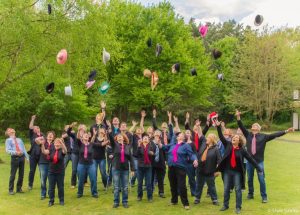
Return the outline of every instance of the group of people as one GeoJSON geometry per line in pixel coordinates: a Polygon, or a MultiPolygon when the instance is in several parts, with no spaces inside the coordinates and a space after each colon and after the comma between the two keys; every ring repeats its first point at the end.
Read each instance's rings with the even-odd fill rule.
{"type": "Polygon", "coordinates": [[[186,181],[186,175],[190,186],[191,195],[195,197],[194,204],[199,204],[205,183],[208,187],[208,192],[214,205],[219,205],[215,182],[215,178],[221,173],[224,187],[224,197],[222,211],[228,210],[229,206],[230,192],[234,187],[236,195],[236,213],[240,213],[242,206],[242,189],[245,189],[245,174],[247,170],[248,182],[248,199],[253,199],[254,189],[253,183],[254,169],[256,169],[260,185],[260,191],[263,203],[267,203],[267,198],[264,165],[264,154],[266,143],[275,138],[293,131],[293,128],[270,134],[260,133],[261,128],[258,123],[254,123],[249,132],[244,126],[240,117],[241,113],[236,111],[238,131],[235,135],[231,129],[225,128],[225,124],[217,119],[208,117],[203,130],[199,119],[195,120],[193,128],[190,127],[190,114],[186,113],[185,132],[180,129],[177,117],[168,112],[168,122],[163,122],[159,129],[156,120],[157,111],[153,109],[152,125],[145,129],[143,124],[147,113],[142,110],[139,126],[137,122],[132,121],[132,127],[128,130],[126,122],[120,122],[118,118],[114,117],[111,122],[107,119],[105,110],[106,102],[101,102],[101,111],[95,118],[96,123],[88,130],[86,125],[80,124],[75,132],[75,122],[65,126],[61,136],[57,137],[53,131],[49,131],[44,135],[38,126],[34,124],[36,116],[32,116],[29,126],[30,150],[26,151],[23,141],[17,137],[14,129],[9,127],[6,131],[6,152],[11,155],[11,169],[9,183],[9,194],[14,195],[14,184],[16,172],[19,173],[16,192],[21,194],[24,174],[24,163],[25,159],[29,160],[30,166],[28,185],[29,190],[32,190],[36,168],[38,165],[41,179],[41,199],[45,199],[49,195],[49,206],[54,205],[55,187],[57,186],[60,205],[64,205],[64,183],[65,171],[70,160],[72,164],[71,187],[75,189],[78,178],[77,198],[82,198],[85,185],[89,177],[92,198],[98,198],[97,180],[99,179],[98,172],[99,166],[102,182],[105,189],[113,183],[114,191],[113,209],[119,207],[121,201],[124,208],[128,208],[128,192],[129,186],[134,186],[137,179],[137,201],[143,201],[143,186],[146,186],[146,195],[149,202],[153,202],[153,192],[157,183],[159,198],[165,198],[164,180],[167,172],[170,185],[171,195],[171,205],[178,205],[178,195],[185,209],[189,210],[189,205],[186,181]],[[212,125],[216,127],[219,138],[213,133],[206,134],[212,125]],[[122,193],[122,198],[120,201],[120,193],[122,193]],[[47,179],[48,181],[48,193],[47,192],[47,179]]]}

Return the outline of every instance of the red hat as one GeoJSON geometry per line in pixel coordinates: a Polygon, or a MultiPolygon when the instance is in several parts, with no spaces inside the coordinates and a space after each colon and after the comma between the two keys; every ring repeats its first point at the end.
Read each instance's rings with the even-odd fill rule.
{"type": "Polygon", "coordinates": [[[66,49],[62,49],[57,55],[57,63],[60,64],[65,64],[65,63],[67,60],[67,50],[66,49]]]}
{"type": "Polygon", "coordinates": [[[211,114],[210,112],[209,118],[211,119],[213,127],[214,126],[216,126],[215,122],[215,118],[216,120],[218,118],[218,114],[216,112],[212,112],[211,114]]]}

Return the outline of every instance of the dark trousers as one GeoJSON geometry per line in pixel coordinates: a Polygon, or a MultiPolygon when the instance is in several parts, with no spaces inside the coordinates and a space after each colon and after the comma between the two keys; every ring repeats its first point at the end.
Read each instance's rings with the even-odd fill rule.
{"type": "Polygon", "coordinates": [[[146,185],[147,191],[147,197],[148,199],[152,199],[152,186],[151,188],[152,168],[150,167],[138,167],[138,197],[142,198],[143,196],[143,179],[145,178],[146,185]]]}
{"type": "Polygon", "coordinates": [[[11,159],[11,167],[9,183],[9,191],[13,193],[14,187],[15,176],[18,169],[18,176],[17,187],[17,191],[20,191],[22,187],[23,183],[24,173],[24,156],[20,157],[16,156],[12,156],[11,159]]]}
{"type": "Polygon", "coordinates": [[[164,194],[164,181],[165,169],[163,168],[152,167],[152,178],[151,183],[152,181],[152,186],[151,186],[154,190],[155,183],[154,185],[155,181],[155,175],[158,183],[158,193],[160,194],[164,194]]]}
{"type": "Polygon", "coordinates": [[[191,195],[194,196],[196,195],[196,170],[193,165],[192,163],[189,163],[187,167],[187,174],[190,187],[191,195]]]}
{"type": "Polygon", "coordinates": [[[71,184],[71,186],[76,186],[77,176],[77,168],[79,160],[79,155],[74,153],[71,154],[72,168],[71,184]]]}
{"type": "Polygon", "coordinates": [[[54,203],[55,193],[55,186],[57,185],[59,201],[62,202],[64,202],[64,172],[58,173],[53,173],[49,172],[48,174],[49,186],[49,202],[50,202],[54,203]]]}
{"type": "Polygon", "coordinates": [[[186,172],[184,169],[176,167],[172,167],[170,166],[169,168],[168,175],[170,183],[171,193],[172,196],[171,201],[173,203],[177,203],[178,201],[178,190],[181,200],[182,204],[185,206],[189,206],[188,198],[187,196],[186,177],[186,172]]]}
{"type": "Polygon", "coordinates": [[[243,173],[237,172],[238,171],[228,170],[226,169],[224,172],[224,203],[223,203],[225,207],[229,207],[230,194],[230,190],[232,182],[234,183],[235,190],[236,196],[236,208],[241,208],[242,203],[242,199],[241,182],[241,177],[243,173]]]}
{"type": "Polygon", "coordinates": [[[197,199],[201,199],[201,194],[202,196],[203,189],[205,182],[207,183],[210,196],[211,196],[212,201],[217,201],[217,195],[215,183],[215,179],[214,175],[210,176],[207,176],[203,174],[197,170],[197,182],[196,195],[195,195],[197,199]]]}
{"type": "Polygon", "coordinates": [[[30,156],[30,161],[29,159],[30,165],[30,169],[29,173],[28,186],[30,187],[34,186],[33,185],[35,174],[36,168],[38,164],[39,158],[39,157],[34,156],[30,156]]]}

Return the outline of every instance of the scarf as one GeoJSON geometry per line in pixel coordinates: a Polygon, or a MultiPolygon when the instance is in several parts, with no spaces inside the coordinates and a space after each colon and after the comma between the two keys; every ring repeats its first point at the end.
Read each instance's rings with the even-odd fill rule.
{"type": "Polygon", "coordinates": [[[181,145],[181,143],[177,143],[173,150],[172,149],[173,161],[175,164],[178,160],[178,157],[177,152],[179,148],[181,145]]]}

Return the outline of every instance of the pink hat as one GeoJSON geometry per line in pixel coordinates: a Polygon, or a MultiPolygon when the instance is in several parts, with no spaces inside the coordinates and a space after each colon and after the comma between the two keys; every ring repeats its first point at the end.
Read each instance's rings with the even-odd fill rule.
{"type": "Polygon", "coordinates": [[[67,60],[67,50],[66,49],[62,49],[57,55],[57,63],[60,64],[65,64],[65,63],[67,60]]]}
{"type": "Polygon", "coordinates": [[[208,26],[206,25],[202,25],[204,26],[199,27],[199,31],[202,37],[205,37],[207,33],[208,29],[208,26]]]}
{"type": "Polygon", "coordinates": [[[90,81],[86,82],[86,88],[88,89],[93,86],[93,85],[95,82],[95,80],[90,81]]]}

